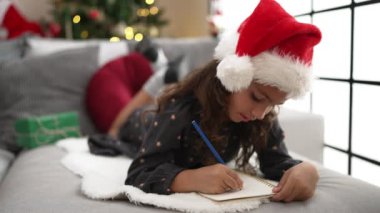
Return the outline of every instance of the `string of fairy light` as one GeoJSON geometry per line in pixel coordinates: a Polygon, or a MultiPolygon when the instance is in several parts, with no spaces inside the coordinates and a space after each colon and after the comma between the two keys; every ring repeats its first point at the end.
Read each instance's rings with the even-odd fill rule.
{"type": "MultiPolygon", "coordinates": [[[[134,28],[129,26],[124,28],[124,36],[126,40],[130,40],[141,41],[144,37],[143,33],[135,32],[136,31],[134,28]]],[[[149,8],[141,8],[136,11],[138,17],[146,17],[150,15],[154,15],[158,14],[159,10],[159,8],[155,6],[153,6],[149,8]]],[[[73,24],[79,24],[81,20],[81,16],[78,14],[73,16],[72,20],[73,24]]],[[[118,36],[113,36],[108,40],[111,42],[117,42],[121,40],[122,39],[118,36]]],[[[146,5],[152,5],[154,4],[155,0],[145,0],[146,5]]],[[[84,30],[84,31],[81,32],[81,37],[84,38],[88,36],[88,32],[84,30]]]]}

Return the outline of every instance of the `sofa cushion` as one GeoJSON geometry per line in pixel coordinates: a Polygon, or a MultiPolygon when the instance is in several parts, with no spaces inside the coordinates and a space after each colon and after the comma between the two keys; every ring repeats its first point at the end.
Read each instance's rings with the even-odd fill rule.
{"type": "Polygon", "coordinates": [[[9,152],[10,151],[0,149],[0,183],[1,183],[3,178],[7,172],[8,168],[12,163],[15,157],[13,153],[9,152]]]}
{"type": "MultiPolygon", "coordinates": [[[[173,211],[141,205],[139,206],[124,200],[117,199],[111,200],[95,200],[87,198],[80,190],[81,185],[80,178],[65,168],[60,162],[66,153],[55,146],[45,146],[33,150],[22,153],[15,161],[9,172],[0,186],[0,204],[2,212],[34,212],[38,213],[51,212],[80,212],[84,213],[89,212],[110,212],[114,213],[137,212],[144,213],[173,212],[173,211]]],[[[273,202],[266,204],[262,204],[259,208],[248,212],[257,213],[298,213],[343,212],[347,213],[368,212],[380,212],[380,206],[378,202],[380,198],[380,188],[356,179],[331,171],[319,166],[320,179],[314,197],[304,202],[293,202],[289,203],[273,202]]],[[[164,200],[166,195],[162,195],[164,200]]]]}
{"type": "Polygon", "coordinates": [[[0,63],[2,63],[11,60],[16,60],[21,59],[24,53],[25,45],[25,37],[18,37],[20,38],[4,41],[0,41],[0,63]]]}
{"type": "Polygon", "coordinates": [[[0,148],[7,149],[15,153],[20,149],[15,141],[15,134],[13,126],[16,119],[34,115],[43,115],[69,111],[77,111],[79,115],[81,128],[83,134],[89,134],[95,131],[93,126],[87,114],[83,104],[84,100],[85,89],[90,78],[97,69],[97,47],[87,47],[84,48],[68,50],[53,54],[39,57],[27,58],[21,60],[4,63],[0,70],[0,148]]]}
{"type": "Polygon", "coordinates": [[[107,40],[94,39],[88,40],[78,40],[56,39],[50,39],[34,37],[35,38],[28,38],[26,41],[28,47],[26,50],[25,57],[33,57],[47,55],[70,49],[81,48],[91,46],[99,46],[98,59],[98,65],[99,67],[114,59],[119,57],[128,53],[128,45],[124,42],[110,42],[107,40]]]}

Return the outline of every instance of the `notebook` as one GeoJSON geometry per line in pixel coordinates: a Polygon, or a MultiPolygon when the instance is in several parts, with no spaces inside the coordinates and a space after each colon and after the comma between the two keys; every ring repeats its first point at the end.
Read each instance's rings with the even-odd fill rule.
{"type": "Polygon", "coordinates": [[[273,194],[272,189],[278,184],[274,181],[272,181],[261,178],[256,176],[252,176],[239,172],[238,173],[243,182],[243,187],[241,190],[228,192],[221,194],[210,194],[198,193],[201,195],[209,199],[216,201],[224,201],[237,199],[252,198],[267,198],[271,197],[274,193],[273,194]]]}

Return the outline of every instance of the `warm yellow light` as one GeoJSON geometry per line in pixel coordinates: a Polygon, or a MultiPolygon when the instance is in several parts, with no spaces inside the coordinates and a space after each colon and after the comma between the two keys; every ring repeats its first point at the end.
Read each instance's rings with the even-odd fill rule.
{"type": "Polygon", "coordinates": [[[157,14],[159,10],[158,7],[154,6],[150,8],[150,11],[151,15],[156,15],[157,14]]]}
{"type": "Polygon", "coordinates": [[[134,32],[133,28],[131,27],[126,27],[124,31],[126,35],[127,34],[133,34],[134,32]]]}
{"type": "Polygon", "coordinates": [[[119,42],[120,40],[120,38],[115,36],[110,38],[110,42],[119,42]]]}
{"type": "Polygon", "coordinates": [[[139,42],[140,41],[143,39],[143,34],[139,33],[138,32],[135,36],[135,41],[139,42]]]}
{"type": "Polygon", "coordinates": [[[145,9],[144,11],[144,15],[147,16],[150,14],[150,10],[149,9],[145,9]]]}
{"type": "Polygon", "coordinates": [[[83,31],[82,31],[80,35],[81,37],[81,38],[85,39],[88,38],[89,34],[89,32],[85,30],[83,31]]]}
{"type": "Polygon", "coordinates": [[[146,4],[150,5],[154,3],[154,0],[145,0],[146,4]]]}
{"type": "Polygon", "coordinates": [[[78,24],[80,22],[81,18],[79,15],[75,15],[73,18],[73,20],[72,20],[74,24],[78,24]]]}
{"type": "Polygon", "coordinates": [[[128,40],[132,40],[134,38],[134,34],[127,34],[129,35],[125,35],[125,38],[128,40]]]}
{"type": "Polygon", "coordinates": [[[128,40],[132,40],[134,37],[134,31],[132,27],[126,27],[124,31],[125,35],[125,38],[128,40]]]}
{"type": "Polygon", "coordinates": [[[148,10],[150,9],[138,9],[137,11],[137,15],[143,17],[144,17],[148,16],[150,11],[148,10]]]}
{"type": "Polygon", "coordinates": [[[159,34],[159,29],[157,27],[153,26],[151,27],[150,27],[149,31],[149,35],[152,37],[157,37],[159,34]]]}

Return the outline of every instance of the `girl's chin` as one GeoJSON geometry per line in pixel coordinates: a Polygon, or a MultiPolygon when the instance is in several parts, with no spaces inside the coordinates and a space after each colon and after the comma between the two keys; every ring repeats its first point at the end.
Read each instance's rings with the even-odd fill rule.
{"type": "Polygon", "coordinates": [[[236,123],[242,123],[246,122],[244,119],[240,118],[236,118],[232,117],[232,119],[230,116],[230,121],[236,123]]]}
{"type": "Polygon", "coordinates": [[[242,121],[234,117],[230,116],[229,115],[229,119],[231,122],[238,123],[242,121]]]}

